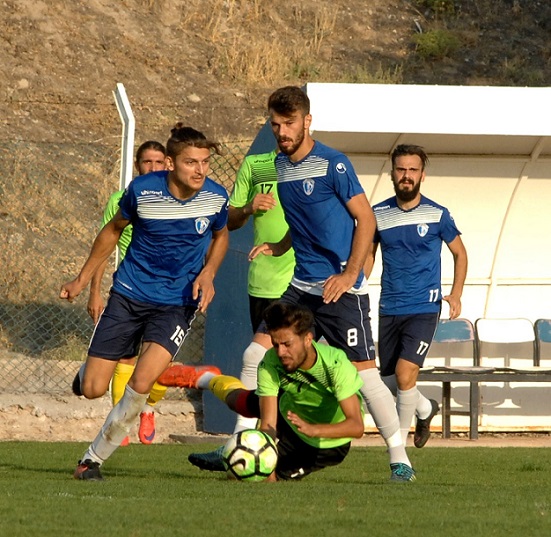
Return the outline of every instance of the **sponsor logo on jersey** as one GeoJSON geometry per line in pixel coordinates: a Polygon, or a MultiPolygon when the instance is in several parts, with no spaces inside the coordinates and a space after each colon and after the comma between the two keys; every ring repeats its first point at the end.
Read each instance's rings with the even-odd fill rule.
{"type": "Polygon", "coordinates": [[[339,174],[343,174],[346,173],[347,169],[344,163],[338,163],[336,166],[336,170],[339,174]]]}
{"type": "Polygon", "coordinates": [[[195,227],[197,232],[201,235],[205,233],[209,226],[209,219],[205,217],[200,217],[195,220],[195,227]]]}
{"type": "Polygon", "coordinates": [[[420,237],[423,237],[428,233],[429,227],[427,224],[418,224],[417,227],[417,231],[420,237]]]}
{"type": "Polygon", "coordinates": [[[162,191],[146,190],[142,190],[141,193],[141,195],[162,195],[162,191]]]}
{"type": "Polygon", "coordinates": [[[315,184],[314,180],[310,178],[308,178],[303,181],[303,189],[306,195],[309,196],[313,193],[315,184]]]}

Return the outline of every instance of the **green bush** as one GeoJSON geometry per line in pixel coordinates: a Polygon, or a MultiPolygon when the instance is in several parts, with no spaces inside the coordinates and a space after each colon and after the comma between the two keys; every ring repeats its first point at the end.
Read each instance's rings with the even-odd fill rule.
{"type": "Polygon", "coordinates": [[[446,30],[438,29],[436,30],[431,30],[421,34],[416,34],[413,39],[416,45],[416,51],[418,55],[424,59],[439,59],[451,56],[460,46],[460,41],[457,36],[446,30]]]}

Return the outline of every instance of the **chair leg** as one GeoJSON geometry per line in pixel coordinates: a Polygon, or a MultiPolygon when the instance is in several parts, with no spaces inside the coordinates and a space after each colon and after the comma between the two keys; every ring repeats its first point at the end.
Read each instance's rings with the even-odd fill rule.
{"type": "Polygon", "coordinates": [[[471,381],[470,388],[470,439],[474,440],[478,439],[478,426],[480,407],[480,391],[478,382],[471,381]]]}
{"type": "Polygon", "coordinates": [[[451,408],[451,382],[442,382],[442,406],[441,410],[442,422],[442,432],[443,438],[449,439],[451,435],[450,408],[451,408]]]}

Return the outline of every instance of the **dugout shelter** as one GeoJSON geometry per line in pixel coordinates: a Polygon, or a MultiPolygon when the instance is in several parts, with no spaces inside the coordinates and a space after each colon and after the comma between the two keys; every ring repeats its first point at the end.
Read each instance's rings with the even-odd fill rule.
{"type": "MultiPolygon", "coordinates": [[[[551,212],[548,206],[551,199],[551,88],[353,84],[312,83],[304,86],[311,101],[312,134],[315,139],[345,153],[351,160],[370,201],[376,203],[394,195],[390,177],[390,155],[395,146],[404,142],[424,146],[430,160],[422,194],[449,208],[461,232],[469,257],[469,269],[463,296],[463,316],[474,323],[479,318],[527,318],[533,323],[539,318],[551,318],[551,212]]],[[[248,318],[246,254],[252,243],[252,231],[249,223],[245,229],[232,233],[229,255],[217,278],[217,295],[208,315],[204,362],[218,364],[226,373],[240,374],[242,352],[251,338],[248,318]]],[[[551,430],[551,386],[541,383],[533,386],[519,386],[513,398],[493,384],[482,388],[483,408],[480,430],[551,430]]],[[[234,416],[221,413],[207,401],[205,407],[205,429],[214,432],[228,432],[233,426],[234,416]]],[[[381,261],[380,252],[370,282],[373,333],[377,337],[377,313],[380,288],[381,261]]],[[[269,125],[264,125],[252,145],[250,153],[270,151],[275,144],[269,125]]],[[[442,257],[443,292],[450,290],[453,274],[453,259],[444,245],[442,257]]],[[[427,386],[423,393],[437,398],[436,387],[427,386]]],[[[449,316],[444,304],[442,318],[449,316]]]]}

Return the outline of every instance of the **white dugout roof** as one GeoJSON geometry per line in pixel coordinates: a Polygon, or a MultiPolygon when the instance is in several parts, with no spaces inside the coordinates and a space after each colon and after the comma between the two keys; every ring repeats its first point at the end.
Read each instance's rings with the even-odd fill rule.
{"type": "MultiPolygon", "coordinates": [[[[351,84],[312,84],[305,85],[311,104],[313,138],[346,153],[352,161],[371,202],[375,203],[393,195],[390,177],[390,154],[397,144],[412,143],[424,146],[430,160],[422,193],[449,208],[460,230],[469,255],[469,270],[463,298],[463,316],[473,320],[482,317],[526,317],[532,320],[551,317],[551,118],[551,88],[487,87],[351,84]]],[[[370,280],[373,320],[375,326],[381,268],[379,255],[378,263],[370,280]]],[[[453,275],[452,256],[443,248],[443,281],[445,294],[449,289],[453,275]]]]}

